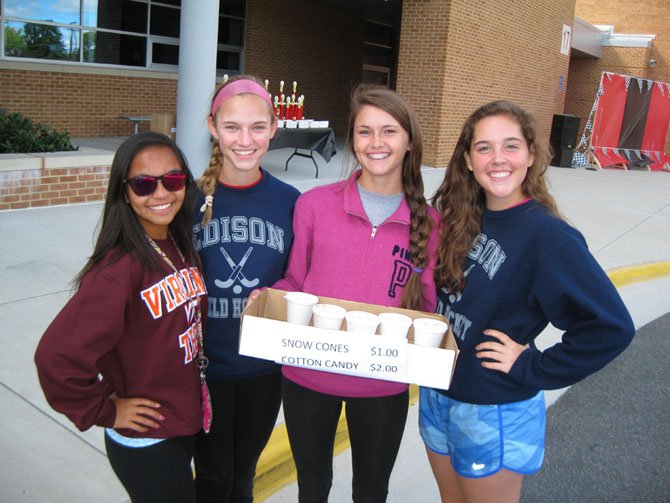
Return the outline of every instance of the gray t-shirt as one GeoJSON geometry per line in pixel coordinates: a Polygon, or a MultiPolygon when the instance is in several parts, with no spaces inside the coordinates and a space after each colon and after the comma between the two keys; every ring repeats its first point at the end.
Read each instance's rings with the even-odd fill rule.
{"type": "Polygon", "coordinates": [[[365,211],[372,225],[376,227],[382,223],[398,209],[404,197],[404,193],[389,195],[383,195],[368,191],[359,183],[357,183],[358,191],[365,211]]]}

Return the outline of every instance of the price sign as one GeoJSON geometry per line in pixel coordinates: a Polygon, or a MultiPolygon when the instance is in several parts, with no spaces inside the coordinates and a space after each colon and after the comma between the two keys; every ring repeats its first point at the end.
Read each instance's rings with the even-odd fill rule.
{"type": "Polygon", "coordinates": [[[344,334],[333,331],[314,331],[308,336],[286,335],[281,338],[280,356],[276,359],[277,363],[351,375],[405,382],[407,353],[407,339],[357,334],[344,334]]]}
{"type": "Polygon", "coordinates": [[[368,347],[367,368],[371,373],[373,377],[384,379],[385,378],[394,379],[405,375],[405,370],[407,354],[406,350],[407,342],[405,339],[394,339],[377,336],[368,347]]]}

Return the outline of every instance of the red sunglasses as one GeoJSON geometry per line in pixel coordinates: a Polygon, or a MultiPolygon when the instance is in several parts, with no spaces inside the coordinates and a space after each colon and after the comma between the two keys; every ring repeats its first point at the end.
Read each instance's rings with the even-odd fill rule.
{"type": "Polygon", "coordinates": [[[125,179],[124,183],[128,184],[133,192],[140,197],[148,196],[154,193],[157,187],[158,181],[161,181],[165,189],[171,192],[179,191],[185,187],[188,179],[188,174],[184,171],[180,170],[176,170],[157,177],[148,175],[142,175],[129,179],[125,179]]]}

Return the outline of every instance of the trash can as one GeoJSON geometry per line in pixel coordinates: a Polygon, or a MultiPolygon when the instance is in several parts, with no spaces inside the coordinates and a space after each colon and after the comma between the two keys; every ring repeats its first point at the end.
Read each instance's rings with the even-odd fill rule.
{"type": "Polygon", "coordinates": [[[151,113],[150,130],[168,136],[174,140],[176,139],[176,113],[151,113]]]}

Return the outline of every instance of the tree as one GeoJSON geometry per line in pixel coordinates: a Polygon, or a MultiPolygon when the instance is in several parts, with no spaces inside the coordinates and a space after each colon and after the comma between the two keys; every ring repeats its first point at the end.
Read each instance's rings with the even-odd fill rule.
{"type": "Polygon", "coordinates": [[[5,55],[12,57],[19,57],[23,56],[26,49],[26,43],[25,36],[21,29],[16,29],[7,25],[5,27],[5,55]]]}
{"type": "Polygon", "coordinates": [[[34,23],[26,23],[24,27],[26,45],[27,45],[24,55],[26,57],[41,59],[67,59],[61,33],[58,27],[34,23]]]}
{"type": "Polygon", "coordinates": [[[96,33],[91,31],[85,31],[83,34],[83,62],[96,62],[96,33]]]}

